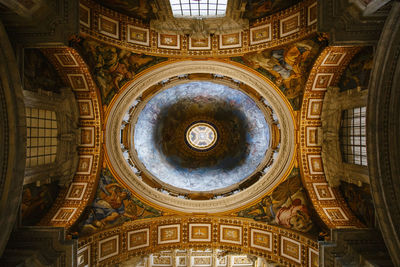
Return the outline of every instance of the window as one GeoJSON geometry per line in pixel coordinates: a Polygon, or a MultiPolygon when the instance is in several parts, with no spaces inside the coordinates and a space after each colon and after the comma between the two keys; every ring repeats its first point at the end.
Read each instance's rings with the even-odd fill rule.
{"type": "Polygon", "coordinates": [[[348,163],[360,165],[367,166],[366,139],[366,107],[359,107],[343,111],[342,116],[341,126],[340,133],[340,137],[343,160],[348,163]]]}
{"type": "Polygon", "coordinates": [[[27,130],[27,152],[26,167],[33,167],[54,162],[56,157],[57,147],[57,125],[56,114],[52,111],[34,108],[26,108],[27,130]]]}
{"type": "Polygon", "coordinates": [[[170,0],[171,9],[174,17],[216,17],[225,16],[227,4],[227,0],[170,0]]]}

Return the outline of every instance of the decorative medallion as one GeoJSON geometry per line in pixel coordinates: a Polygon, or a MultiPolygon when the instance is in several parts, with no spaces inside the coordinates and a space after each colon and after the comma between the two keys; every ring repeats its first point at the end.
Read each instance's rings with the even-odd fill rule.
{"type": "Polygon", "coordinates": [[[199,151],[205,151],[210,150],[215,147],[216,143],[218,139],[218,134],[216,129],[211,123],[205,122],[196,122],[188,127],[186,134],[185,140],[190,148],[199,151]]]}

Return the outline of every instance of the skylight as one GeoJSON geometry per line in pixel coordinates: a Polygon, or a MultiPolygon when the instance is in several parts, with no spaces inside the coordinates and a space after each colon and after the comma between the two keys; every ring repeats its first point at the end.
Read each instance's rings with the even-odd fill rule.
{"type": "Polygon", "coordinates": [[[226,15],[227,0],[170,0],[171,7],[174,17],[221,17],[226,15]]]}

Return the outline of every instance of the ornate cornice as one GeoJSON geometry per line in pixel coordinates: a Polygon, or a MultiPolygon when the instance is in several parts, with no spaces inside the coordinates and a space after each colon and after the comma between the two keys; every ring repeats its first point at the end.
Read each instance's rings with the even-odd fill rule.
{"type": "Polygon", "coordinates": [[[345,201],[337,189],[329,186],[326,177],[321,154],[322,150],[321,141],[317,138],[322,135],[322,113],[324,102],[324,97],[327,90],[330,90],[330,86],[334,86],[338,83],[342,73],[352,58],[358,51],[359,47],[333,47],[331,46],[324,49],[314,64],[306,83],[301,111],[300,126],[300,163],[303,183],[308,192],[309,196],[318,215],[329,228],[352,227],[363,227],[363,226],[348,207],[345,201]]]}
{"type": "Polygon", "coordinates": [[[200,40],[192,40],[189,36],[182,34],[174,35],[170,33],[166,35],[162,32],[153,31],[150,26],[143,22],[104,7],[91,0],[80,0],[80,7],[81,17],[80,34],[84,37],[88,36],[111,45],[122,47],[136,53],[166,57],[215,58],[223,58],[243,55],[244,53],[261,51],[267,48],[277,47],[300,40],[316,32],[317,24],[317,4],[315,0],[306,0],[280,12],[255,21],[248,29],[227,34],[208,34],[201,45],[196,47],[194,42],[200,40]],[[236,42],[230,43],[229,38],[234,38],[236,42]],[[162,43],[165,38],[169,38],[168,43],[162,43]]]}
{"type": "Polygon", "coordinates": [[[287,266],[301,266],[318,267],[318,243],[314,240],[297,232],[261,223],[257,223],[249,219],[225,217],[217,217],[175,216],[173,217],[163,217],[133,221],[120,226],[79,239],[78,248],[78,256],[82,261],[82,266],[108,266],[122,262],[137,256],[145,256],[154,252],[177,249],[188,249],[192,248],[200,250],[210,248],[239,253],[250,254],[287,266]],[[204,234],[199,240],[198,233],[199,229],[204,234]]]}
{"type": "Polygon", "coordinates": [[[102,135],[101,124],[102,112],[100,96],[98,89],[93,80],[86,64],[80,56],[74,49],[67,47],[41,49],[55,67],[66,84],[71,87],[75,95],[79,110],[79,125],[80,129],[79,137],[78,156],[79,160],[77,169],[71,183],[62,189],[53,205],[51,209],[41,220],[40,225],[53,226],[60,226],[68,228],[77,220],[88,204],[93,200],[97,187],[98,179],[102,165],[102,135]]]}
{"type": "MultiPolygon", "coordinates": [[[[325,0],[318,2],[318,31],[325,32],[329,32],[330,36],[329,40],[331,45],[373,45],[377,43],[384,23],[388,13],[388,11],[384,9],[377,12],[370,16],[364,16],[360,7],[356,5],[354,0],[325,0]]],[[[384,1],[379,1],[380,5],[384,1]]]]}

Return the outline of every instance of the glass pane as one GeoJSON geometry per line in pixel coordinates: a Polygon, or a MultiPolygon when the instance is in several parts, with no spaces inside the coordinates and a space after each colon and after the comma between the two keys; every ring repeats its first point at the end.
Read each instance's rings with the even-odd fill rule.
{"type": "Polygon", "coordinates": [[[37,158],[31,158],[30,165],[32,167],[37,166],[37,158]]]}
{"type": "Polygon", "coordinates": [[[31,138],[31,143],[30,143],[32,147],[36,147],[38,143],[38,139],[37,141],[38,138],[31,138]]]}
{"type": "Polygon", "coordinates": [[[342,156],[345,161],[349,163],[362,165],[366,166],[367,163],[366,158],[366,140],[365,115],[366,107],[356,107],[356,108],[342,111],[342,116],[340,134],[340,142],[341,146],[342,156]]]}
{"type": "Polygon", "coordinates": [[[227,0],[180,0],[182,1],[176,0],[171,0],[170,3],[172,11],[174,16],[190,16],[199,17],[197,16],[203,17],[219,15],[222,16],[226,14],[226,8],[227,0]]]}

